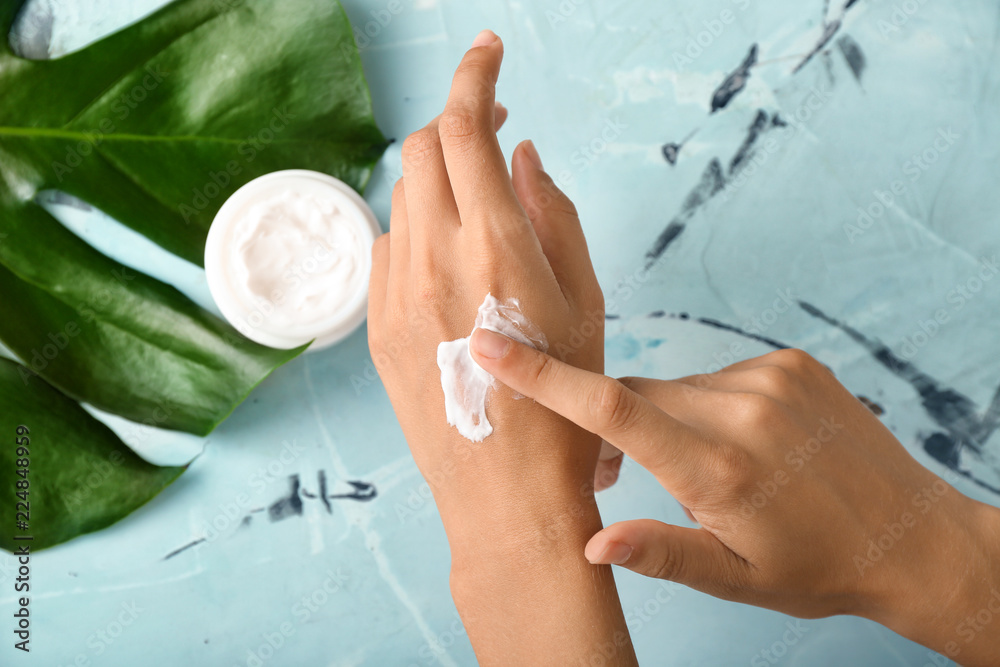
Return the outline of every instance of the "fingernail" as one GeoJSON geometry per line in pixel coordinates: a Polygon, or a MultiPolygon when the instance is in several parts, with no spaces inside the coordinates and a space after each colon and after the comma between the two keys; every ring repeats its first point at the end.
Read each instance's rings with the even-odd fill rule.
{"type": "Polygon", "coordinates": [[[487,46],[493,44],[497,39],[497,35],[490,30],[484,30],[479,33],[472,44],[472,48],[487,46]]]}
{"type": "Polygon", "coordinates": [[[627,562],[634,550],[632,546],[623,543],[611,541],[607,544],[602,552],[597,557],[593,557],[589,554],[585,554],[592,564],[606,564],[621,565],[627,562]]]}
{"type": "Polygon", "coordinates": [[[525,141],[525,151],[531,162],[538,170],[544,170],[544,168],[539,154],[535,146],[531,140],[525,141]]]}
{"type": "Polygon", "coordinates": [[[481,356],[492,359],[499,359],[505,356],[510,346],[510,339],[486,329],[477,329],[472,338],[472,347],[481,356]]]}

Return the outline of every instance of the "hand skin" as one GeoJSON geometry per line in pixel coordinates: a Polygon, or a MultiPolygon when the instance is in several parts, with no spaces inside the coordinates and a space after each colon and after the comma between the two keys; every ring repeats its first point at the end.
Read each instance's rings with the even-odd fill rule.
{"type": "Polygon", "coordinates": [[[495,135],[507,112],[493,100],[504,47],[491,31],[481,34],[458,67],[444,113],[403,142],[403,176],[394,189],[390,232],[374,243],[368,321],[370,350],[417,464],[433,492],[451,548],[451,586],[453,597],[481,665],[587,664],[598,653],[610,664],[636,664],[610,567],[588,563],[583,548],[601,524],[593,493],[601,439],[542,407],[502,389],[492,394],[487,412],[495,432],[482,443],[472,443],[447,424],[436,353],[438,343],[468,336],[485,295],[520,299],[524,313],[544,331],[551,346],[567,345],[574,331],[587,325],[594,335],[564,356],[569,364],[595,372],[603,371],[603,301],[574,206],[546,175],[534,146],[526,141],[513,154],[511,176],[495,135]]]}
{"type": "Polygon", "coordinates": [[[620,381],[576,368],[492,332],[477,329],[471,343],[474,359],[501,382],[612,443],[652,473],[702,527],[686,528],[648,520],[620,522],[598,532],[585,547],[590,562],[618,564],[644,575],[676,581],[720,598],[769,608],[807,619],[849,613],[869,618],[966,665],[1000,665],[1000,510],[967,498],[916,462],[879,420],[840,384],[827,368],[800,350],[784,350],[735,364],[716,374],[667,381],[628,377],[620,381]]]}

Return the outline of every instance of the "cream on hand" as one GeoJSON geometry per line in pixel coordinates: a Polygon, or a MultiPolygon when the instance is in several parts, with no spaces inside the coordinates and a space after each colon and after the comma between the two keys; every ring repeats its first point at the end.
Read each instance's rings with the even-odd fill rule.
{"type": "MultiPolygon", "coordinates": [[[[473,360],[469,347],[471,332],[469,337],[440,343],[437,352],[437,362],[441,372],[441,381],[445,399],[446,417],[449,425],[455,426],[461,435],[474,442],[480,442],[493,433],[493,428],[486,415],[489,390],[496,387],[496,379],[473,360]]],[[[504,303],[499,302],[492,294],[488,294],[479,308],[473,329],[484,328],[507,336],[516,341],[547,353],[548,345],[544,333],[522,314],[518,299],[509,299],[504,303]]]]}

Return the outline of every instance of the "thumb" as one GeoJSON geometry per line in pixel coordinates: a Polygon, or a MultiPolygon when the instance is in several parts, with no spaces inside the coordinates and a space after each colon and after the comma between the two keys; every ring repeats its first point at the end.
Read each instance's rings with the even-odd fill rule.
{"type": "Polygon", "coordinates": [[[615,564],[646,576],[673,581],[719,597],[732,599],[733,591],[744,588],[749,572],[749,564],[733,552],[708,531],[672,525],[653,520],[634,520],[613,524],[594,535],[586,546],[585,555],[592,564],[615,564]]]}

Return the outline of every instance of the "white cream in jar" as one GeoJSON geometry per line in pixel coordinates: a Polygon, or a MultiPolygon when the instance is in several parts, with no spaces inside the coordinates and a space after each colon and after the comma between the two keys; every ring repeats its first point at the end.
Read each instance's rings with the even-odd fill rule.
{"type": "Polygon", "coordinates": [[[208,286],[222,314],[240,333],[261,344],[286,349],[314,341],[310,349],[324,348],[342,340],[365,321],[372,245],[381,231],[376,219],[364,200],[346,184],[328,175],[302,170],[274,172],[247,183],[226,201],[213,222],[206,244],[205,265],[208,286]]]}

